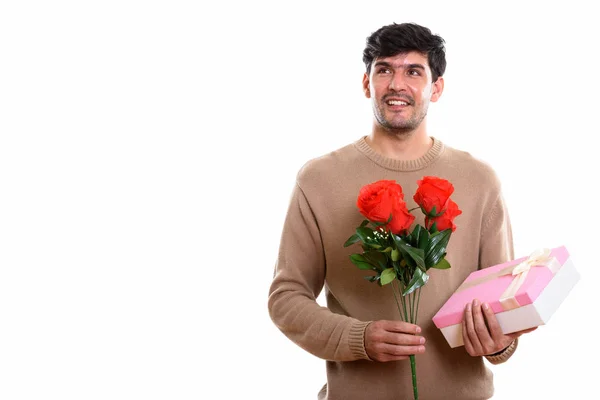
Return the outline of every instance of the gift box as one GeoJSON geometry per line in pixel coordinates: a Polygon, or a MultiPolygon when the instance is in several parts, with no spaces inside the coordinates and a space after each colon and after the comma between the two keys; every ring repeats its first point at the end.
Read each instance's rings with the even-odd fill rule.
{"type": "Polygon", "coordinates": [[[580,277],[565,246],[549,249],[540,249],[533,252],[529,257],[525,257],[472,272],[435,315],[432,322],[439,328],[452,348],[464,345],[462,334],[462,320],[466,304],[476,299],[488,303],[495,314],[502,331],[506,334],[546,324],[580,278],[580,277]]]}

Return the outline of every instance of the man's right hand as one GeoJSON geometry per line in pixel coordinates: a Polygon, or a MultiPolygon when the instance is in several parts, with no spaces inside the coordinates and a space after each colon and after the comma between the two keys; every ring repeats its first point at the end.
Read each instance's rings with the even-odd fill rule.
{"type": "Polygon", "coordinates": [[[421,332],[421,328],[416,325],[400,321],[380,320],[370,323],[367,327],[365,333],[365,348],[368,356],[373,360],[383,362],[402,360],[407,359],[409,355],[425,353],[425,338],[421,336],[415,336],[421,332]]]}

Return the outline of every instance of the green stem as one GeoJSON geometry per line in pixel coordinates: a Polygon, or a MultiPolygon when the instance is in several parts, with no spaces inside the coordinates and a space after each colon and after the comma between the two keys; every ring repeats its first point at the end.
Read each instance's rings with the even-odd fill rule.
{"type": "MultiPolygon", "coordinates": [[[[420,288],[418,289],[419,293],[415,303],[416,290],[410,294],[408,307],[407,310],[406,297],[408,296],[402,296],[402,287],[401,282],[392,282],[392,289],[401,319],[407,322],[416,323],[419,302],[420,300],[420,288]],[[396,287],[393,283],[397,283],[398,292],[401,297],[402,303],[402,307],[404,310],[404,317],[396,293],[396,287]]],[[[418,391],[416,373],[416,363],[415,354],[409,356],[411,367],[414,400],[418,400],[418,391]]]]}
{"type": "MultiPolygon", "coordinates": [[[[415,355],[410,355],[409,358],[410,358],[412,378],[414,399],[418,400],[418,393],[416,373],[416,360],[415,355]]],[[[418,290],[418,296],[417,291],[413,291],[412,295],[413,307],[412,307],[414,311],[412,315],[413,319],[410,321],[416,325],[417,321],[419,304],[420,302],[421,290],[421,286],[418,290]],[[414,301],[416,296],[416,302],[414,301]]]]}
{"type": "Polygon", "coordinates": [[[406,303],[406,296],[402,296],[402,301],[404,312],[406,317],[405,321],[408,322],[410,322],[409,315],[406,303]]]}
{"type": "MultiPolygon", "coordinates": [[[[398,300],[396,293],[396,288],[394,284],[394,281],[392,281],[392,291],[397,305],[401,320],[404,320],[404,317],[401,310],[399,301],[398,300]]],[[[399,286],[399,283],[398,284],[399,286]]]]}
{"type": "Polygon", "coordinates": [[[415,292],[414,290],[411,294],[410,300],[411,314],[411,320],[410,322],[414,324],[416,319],[415,308],[415,292]]]}
{"type": "Polygon", "coordinates": [[[416,369],[416,364],[415,355],[410,355],[409,357],[411,366],[412,378],[413,388],[414,400],[418,400],[418,390],[417,386],[416,369]]]}
{"type": "Polygon", "coordinates": [[[416,309],[415,316],[415,325],[417,319],[419,306],[421,294],[421,290],[422,288],[421,286],[418,290],[419,293],[418,294],[416,309]]]}

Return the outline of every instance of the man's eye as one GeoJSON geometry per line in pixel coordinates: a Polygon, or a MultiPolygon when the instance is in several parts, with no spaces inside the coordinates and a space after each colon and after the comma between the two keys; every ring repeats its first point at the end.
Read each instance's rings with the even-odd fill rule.
{"type": "Polygon", "coordinates": [[[420,71],[416,70],[417,69],[413,69],[408,71],[408,74],[414,76],[420,76],[420,71]]]}
{"type": "Polygon", "coordinates": [[[390,69],[386,68],[381,68],[376,71],[380,74],[387,74],[391,72],[390,69]]]}

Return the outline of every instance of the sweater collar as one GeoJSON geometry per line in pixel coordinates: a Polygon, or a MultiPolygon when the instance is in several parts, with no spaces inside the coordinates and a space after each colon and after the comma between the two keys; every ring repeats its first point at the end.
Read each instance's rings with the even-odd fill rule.
{"type": "Polygon", "coordinates": [[[415,171],[420,170],[434,163],[440,156],[444,150],[444,146],[442,142],[434,137],[432,137],[433,141],[432,147],[421,157],[413,160],[400,160],[389,158],[378,153],[370,147],[366,141],[366,136],[364,136],[355,142],[355,147],[368,158],[380,166],[387,169],[398,171],[415,171]]]}

